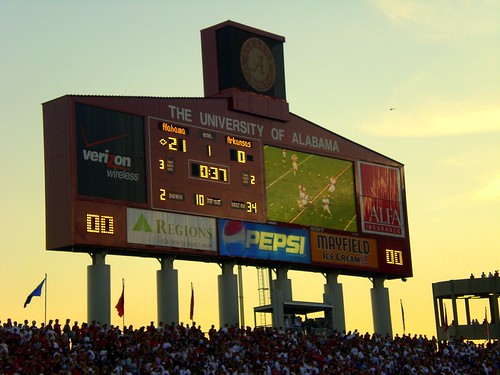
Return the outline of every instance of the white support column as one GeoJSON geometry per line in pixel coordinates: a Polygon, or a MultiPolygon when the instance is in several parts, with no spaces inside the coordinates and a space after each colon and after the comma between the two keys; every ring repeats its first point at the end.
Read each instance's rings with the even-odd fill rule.
{"type": "Polygon", "coordinates": [[[174,257],[167,257],[159,259],[162,268],[156,272],[157,286],[157,310],[158,324],[162,321],[165,325],[172,324],[179,324],[179,304],[178,281],[178,271],[173,268],[174,257]]]}
{"type": "Polygon", "coordinates": [[[219,319],[220,327],[224,327],[226,325],[230,326],[234,325],[239,326],[238,292],[238,283],[237,276],[233,271],[234,264],[231,262],[225,262],[221,264],[222,274],[218,276],[219,315],[219,319]]]}
{"type": "Polygon", "coordinates": [[[339,273],[335,271],[331,271],[325,274],[327,283],[324,286],[324,292],[323,298],[325,304],[331,304],[333,308],[333,311],[325,312],[325,317],[328,327],[336,330],[339,332],[346,332],[344,303],[343,298],[343,287],[341,283],[338,283],[338,279],[339,273]]]}
{"type": "Polygon", "coordinates": [[[374,332],[383,335],[389,334],[388,335],[392,336],[392,328],[390,308],[389,292],[387,288],[384,287],[384,283],[385,279],[382,277],[375,277],[373,280],[373,287],[371,290],[371,294],[372,310],[374,326],[374,332]]]}
{"type": "Polygon", "coordinates": [[[103,325],[110,325],[111,310],[110,287],[110,266],[105,264],[105,251],[90,254],[92,258],[92,265],[87,267],[87,320],[90,322],[94,321],[99,322],[103,325]]]}

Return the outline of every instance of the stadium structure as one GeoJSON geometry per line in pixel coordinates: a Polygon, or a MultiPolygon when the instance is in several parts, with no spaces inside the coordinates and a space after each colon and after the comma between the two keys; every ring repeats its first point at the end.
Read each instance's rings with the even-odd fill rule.
{"type": "Polygon", "coordinates": [[[496,276],[444,281],[432,284],[436,329],[439,341],[447,341],[452,337],[474,340],[498,340],[500,336],[499,299],[500,289],[500,278],[497,271],[496,276]],[[474,307],[479,308],[481,315],[474,316],[471,312],[474,307]],[[452,307],[449,311],[446,307],[446,302],[452,307]]]}
{"type": "Polygon", "coordinates": [[[338,280],[339,274],[370,278],[373,284],[371,291],[372,313],[375,333],[392,334],[389,294],[384,281],[413,277],[403,164],[290,112],[286,98],[283,47],[285,37],[229,21],[201,30],[204,84],[204,98],[173,98],[77,95],[66,95],[43,103],[46,197],[46,246],[48,250],[90,253],[93,265],[88,266],[88,321],[110,322],[110,265],[106,263],[106,255],[135,256],[157,258],[162,266],[157,272],[158,321],[179,322],[178,271],[173,267],[176,259],[220,264],[221,273],[218,277],[219,324],[240,325],[239,289],[235,266],[255,266],[259,272],[259,290],[264,290],[267,268],[270,297],[255,308],[256,314],[272,314],[272,326],[284,326],[287,315],[323,311],[325,326],[343,332],[345,328],[343,289],[338,280]],[[325,282],[322,301],[295,301],[288,270],[298,270],[324,274],[325,282]]]}

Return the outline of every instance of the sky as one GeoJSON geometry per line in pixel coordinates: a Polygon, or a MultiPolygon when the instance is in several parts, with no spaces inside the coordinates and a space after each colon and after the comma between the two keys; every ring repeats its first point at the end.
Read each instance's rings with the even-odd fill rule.
{"type": "MultiPolygon", "coordinates": [[[[0,5],[0,281],[0,320],[42,320],[54,318],[87,321],[87,267],[92,263],[89,255],[45,250],[44,160],[41,104],[66,94],[177,97],[203,97],[203,85],[200,30],[230,20],[284,36],[286,94],[291,112],[336,133],[404,164],[413,271],[413,277],[404,282],[399,279],[384,282],[390,297],[393,334],[404,334],[400,303],[405,307],[405,333],[436,336],[431,283],[464,278],[500,268],[500,1],[471,0],[276,1],[53,1],[1,0],[0,5]],[[48,274],[46,307],[44,294],[23,308],[25,298],[48,274]]],[[[126,286],[125,324],[140,327],[156,320],[156,271],[161,268],[157,259],[108,256],[105,262],[111,266],[111,301],[113,307],[121,294],[122,277],[126,286]]],[[[174,262],[179,275],[179,321],[188,322],[191,281],[195,290],[195,321],[205,329],[219,322],[216,299],[218,264],[174,262]]],[[[343,284],[346,329],[373,333],[369,279],[342,275],[338,279],[343,284]]],[[[324,275],[290,271],[294,300],[322,302],[324,275]]],[[[254,326],[253,307],[258,305],[257,269],[243,266],[245,325],[254,326]]],[[[486,302],[473,300],[471,318],[483,319],[486,302]]],[[[112,306],[111,324],[123,324],[112,306]]]]}

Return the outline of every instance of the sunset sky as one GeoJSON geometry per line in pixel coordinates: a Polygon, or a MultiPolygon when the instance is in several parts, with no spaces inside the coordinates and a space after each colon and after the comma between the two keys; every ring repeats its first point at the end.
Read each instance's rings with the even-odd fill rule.
{"type": "MultiPolygon", "coordinates": [[[[0,320],[44,320],[44,295],[23,308],[26,297],[48,273],[47,319],[71,319],[81,322],[87,319],[87,266],[91,264],[90,255],[46,250],[42,103],[67,94],[172,97],[203,97],[200,30],[230,20],[284,36],[286,96],[292,113],[404,164],[414,278],[385,282],[390,294],[393,334],[403,334],[400,301],[404,304],[406,333],[436,335],[431,283],[500,270],[500,4],[497,0],[469,0],[275,1],[45,1],[5,0],[0,2],[0,243],[0,320]]],[[[105,262],[111,266],[111,299],[113,307],[119,299],[123,277],[126,285],[125,323],[138,327],[156,320],[156,271],[161,268],[157,259],[108,256],[105,262]]],[[[174,267],[179,270],[180,320],[188,323],[191,282],[195,290],[195,321],[205,329],[219,322],[216,299],[218,264],[174,262],[174,267]]],[[[371,280],[342,275],[347,330],[373,331],[370,296],[371,280]]],[[[325,280],[323,275],[290,271],[294,299],[321,302],[325,280]]],[[[254,326],[253,307],[258,305],[257,269],[244,266],[245,324],[254,326]]],[[[471,318],[483,320],[485,301],[473,301],[471,318]]],[[[112,324],[123,323],[112,307],[112,324]]]]}

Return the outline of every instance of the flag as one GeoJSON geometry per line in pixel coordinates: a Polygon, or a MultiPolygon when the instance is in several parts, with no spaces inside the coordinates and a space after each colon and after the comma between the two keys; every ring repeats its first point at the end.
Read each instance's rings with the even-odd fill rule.
{"type": "Polygon", "coordinates": [[[122,293],[115,307],[117,309],[119,317],[123,317],[124,313],[124,283],[123,281],[122,288],[122,293]]]}
{"type": "Polygon", "coordinates": [[[400,298],[401,308],[402,320],[403,328],[404,333],[405,331],[405,317],[403,304],[401,299],[400,298]]]}
{"type": "Polygon", "coordinates": [[[447,314],[446,305],[444,306],[445,314],[444,320],[445,328],[445,332],[448,332],[448,327],[449,329],[447,314]]]}
{"type": "Polygon", "coordinates": [[[42,281],[28,296],[24,304],[24,309],[31,301],[32,297],[37,296],[41,296],[42,292],[42,288],[46,280],[46,276],[42,281]]]}
{"type": "Polygon", "coordinates": [[[191,284],[191,292],[190,309],[190,320],[193,320],[194,314],[194,290],[192,282],[191,284]]]}

